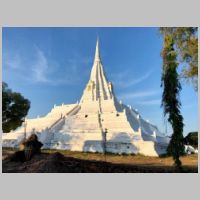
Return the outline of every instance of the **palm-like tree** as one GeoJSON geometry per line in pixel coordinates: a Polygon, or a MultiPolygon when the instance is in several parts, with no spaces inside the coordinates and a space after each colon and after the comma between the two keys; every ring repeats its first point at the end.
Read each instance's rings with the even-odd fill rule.
{"type": "Polygon", "coordinates": [[[172,36],[168,35],[164,35],[164,47],[162,53],[163,60],[162,77],[162,82],[161,86],[163,87],[162,102],[162,106],[164,109],[164,115],[167,116],[168,121],[171,125],[173,130],[173,133],[167,150],[169,154],[173,156],[175,163],[176,168],[179,170],[181,169],[181,165],[180,156],[183,155],[184,151],[183,136],[183,118],[180,111],[181,104],[179,98],[179,94],[181,90],[181,85],[179,81],[179,77],[177,71],[178,64],[177,59],[177,55],[174,49],[174,44],[172,36]]]}

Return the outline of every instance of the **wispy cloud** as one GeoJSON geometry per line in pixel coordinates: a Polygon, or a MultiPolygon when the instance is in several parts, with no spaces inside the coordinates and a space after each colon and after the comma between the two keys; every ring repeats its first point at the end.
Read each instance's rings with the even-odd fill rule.
{"type": "Polygon", "coordinates": [[[51,57],[47,56],[46,52],[39,47],[34,44],[27,57],[21,50],[13,52],[9,51],[8,53],[4,52],[3,61],[4,68],[7,74],[14,73],[15,77],[19,77],[22,80],[28,83],[35,84],[39,83],[53,85],[73,85],[78,83],[83,80],[81,79],[88,74],[85,73],[87,70],[86,66],[91,62],[89,58],[83,58],[82,59],[80,55],[76,55],[71,58],[67,58],[65,64],[61,66],[59,61],[53,60],[51,57]],[[84,66],[81,69],[80,66],[84,66]]]}
{"type": "Polygon", "coordinates": [[[136,104],[143,105],[151,106],[154,105],[161,105],[161,99],[153,99],[151,100],[145,100],[136,102],[136,104]]]}
{"type": "Polygon", "coordinates": [[[154,70],[151,70],[147,72],[146,73],[139,77],[135,78],[132,77],[131,79],[127,77],[129,76],[127,75],[130,75],[130,72],[126,71],[124,73],[118,74],[117,74],[113,76],[114,78],[115,85],[120,86],[118,87],[124,88],[138,84],[149,78],[152,74],[154,70]]]}
{"type": "Polygon", "coordinates": [[[142,76],[137,78],[137,79],[130,81],[128,85],[127,83],[127,86],[132,85],[134,85],[140,83],[145,80],[149,78],[151,75],[153,71],[154,70],[152,70],[148,72],[142,76]]]}
{"type": "Polygon", "coordinates": [[[36,48],[36,59],[37,57],[35,64],[32,66],[33,78],[35,82],[50,82],[50,79],[49,81],[47,76],[48,72],[49,66],[47,59],[44,54],[44,52],[37,47],[36,48]]]}
{"type": "Polygon", "coordinates": [[[5,54],[4,59],[3,57],[4,61],[5,66],[11,69],[15,69],[13,70],[18,69],[19,69],[21,65],[20,58],[18,53],[17,53],[12,56],[12,60],[11,58],[10,60],[8,54],[5,54]]]}
{"type": "Polygon", "coordinates": [[[23,81],[36,83],[39,82],[48,82],[48,80],[47,73],[49,69],[49,65],[47,59],[44,54],[44,53],[40,48],[35,45],[33,49],[30,49],[31,53],[30,52],[30,57],[26,55],[19,49],[18,50],[13,52],[14,51],[5,52],[3,58],[3,66],[6,71],[7,69],[8,74],[11,72],[22,79],[23,81]]]}
{"type": "Polygon", "coordinates": [[[160,94],[160,91],[158,90],[153,90],[151,91],[147,90],[149,91],[134,92],[128,92],[120,94],[119,97],[122,99],[131,99],[142,98],[156,95],[160,94]]]}
{"type": "Polygon", "coordinates": [[[83,58],[79,55],[77,55],[72,58],[68,59],[67,60],[68,69],[69,67],[72,71],[72,73],[76,73],[79,74],[82,69],[84,72],[87,71],[86,65],[87,66],[91,63],[92,59],[93,58],[83,58]],[[81,68],[80,69],[80,64],[83,67],[81,68]]]}
{"type": "Polygon", "coordinates": [[[121,80],[128,76],[130,74],[130,70],[127,70],[123,71],[119,73],[115,73],[113,74],[112,72],[111,77],[112,79],[118,81],[116,80],[121,80]]]}

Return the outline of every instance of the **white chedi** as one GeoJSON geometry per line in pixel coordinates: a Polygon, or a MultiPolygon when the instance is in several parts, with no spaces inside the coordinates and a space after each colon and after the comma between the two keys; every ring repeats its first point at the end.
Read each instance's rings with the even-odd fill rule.
{"type": "MultiPolygon", "coordinates": [[[[118,101],[114,93],[112,83],[107,80],[100,57],[99,42],[97,39],[96,51],[90,78],[81,98],[80,101],[75,104],[66,105],[62,104],[61,106],[54,105],[53,110],[45,116],[26,120],[26,136],[30,135],[33,131],[37,134],[40,141],[44,144],[43,148],[64,149],[75,151],[104,152],[135,154],[139,153],[144,155],[153,156],[157,156],[166,152],[166,148],[169,142],[169,138],[161,134],[157,127],[151,124],[147,121],[143,119],[137,110],[118,101]]],[[[24,137],[24,128],[23,126],[9,133],[4,133],[2,137],[2,142],[3,146],[9,146],[16,147],[24,137]]]]}

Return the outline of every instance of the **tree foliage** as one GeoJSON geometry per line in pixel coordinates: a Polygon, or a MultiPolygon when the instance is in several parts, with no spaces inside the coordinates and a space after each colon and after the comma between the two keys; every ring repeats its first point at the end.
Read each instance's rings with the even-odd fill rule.
{"type": "Polygon", "coordinates": [[[16,92],[12,92],[12,90],[8,88],[8,85],[4,82],[3,81],[2,88],[2,124],[3,132],[9,132],[12,130],[14,130],[21,125],[24,120],[24,118],[27,114],[30,107],[30,102],[29,100],[24,98],[21,94],[16,92]]]}
{"type": "Polygon", "coordinates": [[[177,60],[177,54],[175,50],[174,51],[174,46],[173,39],[171,35],[165,35],[164,42],[164,47],[162,52],[163,62],[161,86],[163,87],[162,102],[162,106],[164,109],[164,115],[167,116],[168,120],[172,127],[173,133],[167,150],[168,154],[172,155],[175,162],[176,167],[179,169],[181,168],[181,162],[179,158],[184,152],[183,135],[183,118],[180,112],[180,108],[181,104],[179,98],[179,94],[181,90],[181,84],[180,84],[178,75],[177,70],[178,65],[177,60]]]}
{"type": "Polygon", "coordinates": [[[198,132],[192,132],[188,133],[188,134],[184,139],[184,143],[187,145],[188,144],[196,148],[197,146],[198,148],[198,132]]]}
{"type": "Polygon", "coordinates": [[[175,46],[177,54],[178,52],[179,57],[179,61],[183,63],[183,67],[181,75],[182,78],[193,83],[196,91],[197,91],[198,85],[198,32],[198,28],[196,27],[162,27],[161,26],[160,31],[163,36],[167,35],[171,35],[173,39],[175,46]]]}

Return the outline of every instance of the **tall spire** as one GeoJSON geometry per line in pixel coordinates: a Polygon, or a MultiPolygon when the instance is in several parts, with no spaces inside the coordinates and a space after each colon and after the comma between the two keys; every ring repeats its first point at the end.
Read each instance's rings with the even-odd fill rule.
{"type": "Polygon", "coordinates": [[[95,57],[94,61],[100,61],[101,60],[100,57],[99,42],[99,38],[97,38],[96,47],[95,57]]]}
{"type": "Polygon", "coordinates": [[[89,81],[84,91],[83,95],[81,99],[81,102],[90,100],[95,101],[100,100],[98,99],[105,100],[112,99],[113,94],[112,93],[112,88],[111,84],[107,81],[104,71],[103,66],[101,62],[99,46],[99,39],[97,38],[96,46],[96,50],[95,54],[94,61],[91,72],[89,81]]]}

